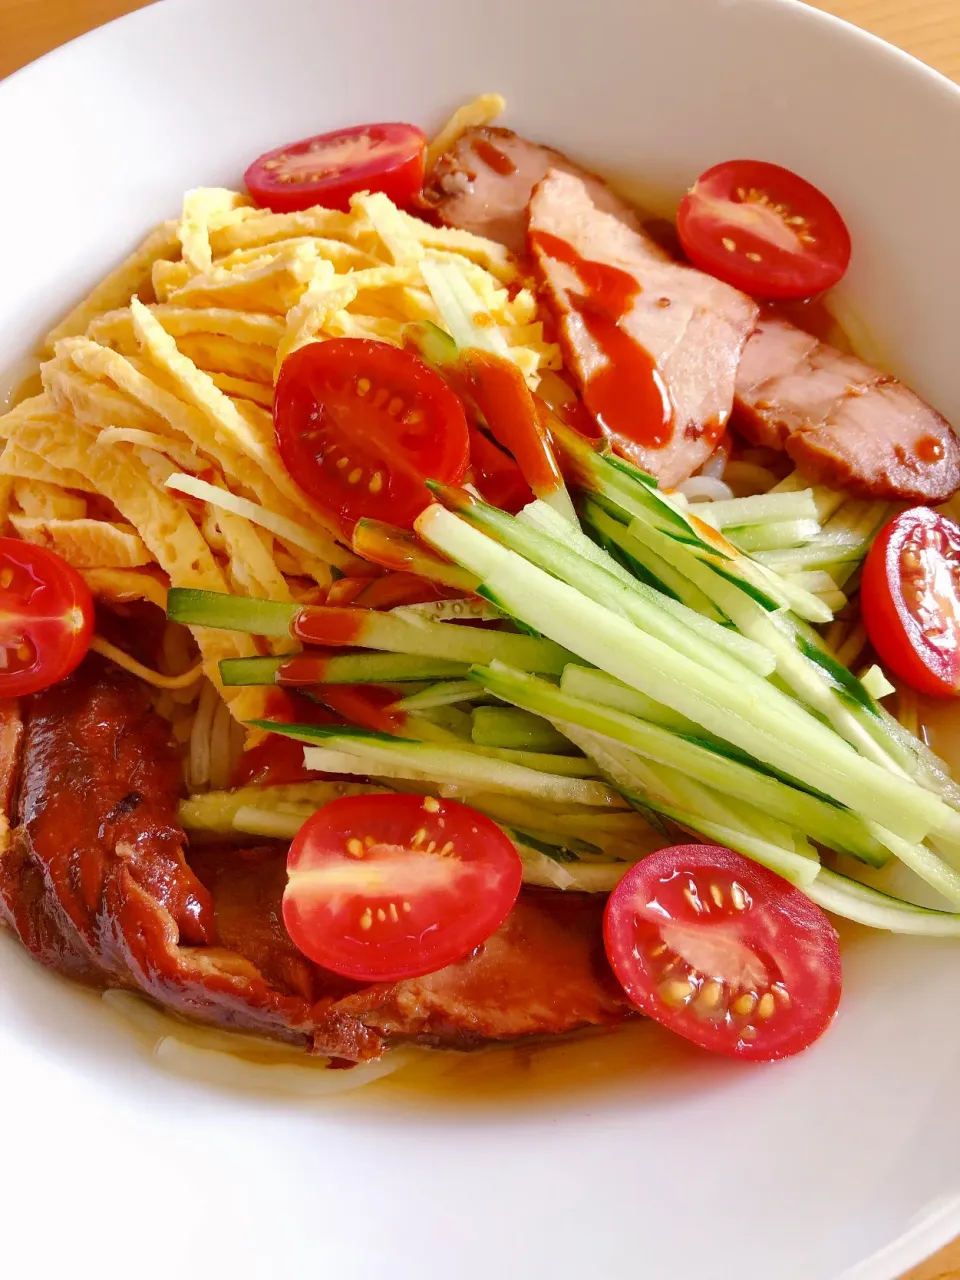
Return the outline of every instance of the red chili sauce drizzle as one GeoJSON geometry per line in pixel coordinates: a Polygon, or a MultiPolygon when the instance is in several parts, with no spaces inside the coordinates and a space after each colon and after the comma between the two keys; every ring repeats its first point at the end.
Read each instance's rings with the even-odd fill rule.
{"type": "Polygon", "coordinates": [[[571,267],[580,279],[583,292],[568,292],[571,305],[607,360],[584,386],[583,401],[605,432],[627,438],[648,448],[662,448],[672,440],[675,413],[668,390],[652,355],[620,328],[619,322],[627,313],[641,288],[631,274],[609,265],[581,258],[569,243],[551,234],[539,231],[531,233],[532,242],[546,255],[571,267]]]}

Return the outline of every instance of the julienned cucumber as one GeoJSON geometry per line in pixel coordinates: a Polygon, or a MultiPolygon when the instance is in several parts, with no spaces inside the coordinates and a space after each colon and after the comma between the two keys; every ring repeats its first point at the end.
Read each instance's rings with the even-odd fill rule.
{"type": "Polygon", "coordinates": [[[691,781],[678,795],[670,785],[670,771],[658,770],[616,744],[589,731],[571,730],[571,736],[594,757],[606,776],[642,811],[652,809],[685,827],[738,851],[804,888],[817,876],[821,868],[815,859],[785,848],[783,842],[772,843],[765,834],[751,826],[750,819],[758,815],[746,805],[737,813],[719,797],[714,798],[704,789],[691,781]]]}
{"type": "Polygon", "coordinates": [[[290,624],[301,607],[294,603],[270,601],[194,589],[172,588],[168,591],[167,616],[171,621],[274,637],[290,636],[290,624]]]}
{"type": "Polygon", "coordinates": [[[706,617],[682,602],[640,581],[612,555],[600,547],[579,529],[570,525],[545,504],[535,501],[523,509],[516,517],[520,522],[538,530],[597,567],[611,574],[632,592],[655,604],[663,611],[711,645],[726,650],[757,674],[765,676],[772,673],[775,663],[772,655],[737,632],[706,617]]]}
{"type": "Polygon", "coordinates": [[[570,656],[550,640],[498,631],[482,630],[361,609],[306,607],[202,591],[171,591],[173,612],[167,614],[174,620],[191,624],[279,636],[309,625],[311,643],[340,644],[466,663],[499,660],[528,669],[559,675],[570,656]]]}
{"type": "MultiPolygon", "coordinates": [[[[516,556],[520,563],[528,562],[558,577],[589,599],[634,623],[725,680],[738,680],[755,674],[727,646],[719,646],[686,626],[683,619],[662,608],[662,594],[637,582],[630,589],[614,574],[550,536],[460,491],[443,490],[444,498],[456,504],[461,516],[516,556]]],[[[755,651],[760,661],[766,659],[759,645],[755,651]]]]}
{"type": "Polygon", "coordinates": [[[862,820],[848,810],[840,809],[706,746],[629,714],[580,699],[538,678],[500,667],[476,668],[470,672],[488,691],[557,722],[570,722],[618,741],[658,763],[672,767],[727,795],[736,796],[804,833],[825,846],[851,854],[879,867],[885,863],[890,853],[868,833],[862,820]]]}
{"type": "Polygon", "coordinates": [[[724,681],[680,652],[503,547],[441,507],[432,506],[419,517],[416,527],[427,542],[481,577],[485,588],[513,615],[637,690],[657,699],[760,760],[814,788],[856,812],[867,813],[907,840],[916,841],[946,821],[942,801],[862,758],[830,729],[769,683],[741,667],[738,681],[724,681]]]}
{"type": "Polygon", "coordinates": [[[562,754],[573,750],[568,740],[539,715],[512,707],[489,706],[476,708],[473,713],[471,735],[472,740],[477,746],[558,753],[562,754]]]}
{"type": "Polygon", "coordinates": [[[614,791],[597,781],[553,775],[471,751],[405,740],[367,731],[306,725],[282,725],[269,721],[254,721],[254,726],[297,739],[318,749],[315,766],[329,772],[355,772],[372,776],[394,776],[420,778],[469,786],[478,790],[505,791],[560,802],[616,808],[624,803],[614,791]],[[331,754],[336,756],[337,769],[329,768],[331,754]],[[355,763],[352,768],[344,767],[352,759],[355,763]]]}
{"type": "MultiPolygon", "coordinates": [[[[417,654],[371,653],[336,655],[322,659],[317,665],[317,673],[311,683],[340,684],[451,680],[464,676],[469,668],[467,663],[421,657],[417,654]]],[[[299,655],[291,654],[286,657],[260,657],[225,659],[220,662],[221,680],[225,686],[273,684],[282,662],[299,655]]]]}
{"type": "Polygon", "coordinates": [[[829,869],[823,867],[815,882],[805,887],[808,896],[825,910],[870,927],[898,933],[932,937],[960,937],[960,914],[924,908],[892,897],[829,869]]]}

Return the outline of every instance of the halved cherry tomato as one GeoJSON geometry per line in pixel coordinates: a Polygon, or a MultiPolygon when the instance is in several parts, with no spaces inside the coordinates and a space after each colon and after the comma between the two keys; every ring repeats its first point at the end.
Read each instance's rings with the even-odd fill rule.
{"type": "Polygon", "coordinates": [[[409,525],[429,501],[426,478],[455,483],[462,479],[468,462],[467,422],[461,401],[439,376],[413,354],[385,343],[363,339],[342,338],[308,344],[292,354],[283,364],[276,387],[274,416],[277,444],[285,466],[300,487],[349,529],[362,517],[387,517],[395,523],[409,525]]]}
{"type": "Polygon", "coordinates": [[[472,424],[469,430],[471,475],[474,486],[488,503],[512,514],[516,513],[533,500],[533,494],[514,459],[472,424]]]}
{"type": "MultiPolygon", "coordinates": [[[[286,785],[322,779],[331,775],[305,768],[303,760],[304,743],[273,733],[241,755],[234,769],[231,781],[233,787],[256,785],[286,785]]],[[[276,689],[269,692],[264,713],[265,718],[285,724],[340,724],[342,719],[327,708],[291,691],[276,689]]]]}
{"type": "Polygon", "coordinates": [[[902,512],[883,528],[872,544],[864,565],[861,592],[861,613],[870,641],[883,663],[916,691],[938,697],[960,696],[960,525],[924,506],[902,512]]]}
{"type": "Polygon", "coordinates": [[[15,697],[36,692],[62,680],[77,667],[89,649],[94,627],[94,603],[89,589],[80,574],[53,551],[15,538],[0,538],[0,697],[15,697]]]}
{"type": "Polygon", "coordinates": [[[336,973],[363,981],[389,981],[434,972],[464,957],[499,928],[518,896],[523,868],[512,842],[490,819],[464,805],[450,801],[403,795],[371,795],[332,800],[307,821],[294,839],[288,855],[288,882],[283,901],[283,918],[294,944],[315,962],[336,973]]]}
{"type": "Polygon", "coordinates": [[[380,123],[349,128],[307,138],[272,150],[258,157],[244,173],[245,184],[257,203],[278,212],[298,210],[317,205],[347,211],[351,195],[360,191],[383,192],[397,205],[407,205],[422,187],[426,136],[417,126],[401,123],[380,123]]]}
{"type": "Polygon", "coordinates": [[[767,1062],[789,1056],[807,1047],[827,1029],[837,1010],[841,992],[841,969],[837,936],[827,916],[800,891],[770,871],[721,846],[689,844],[663,849],[635,864],[609,896],[604,919],[605,948],[613,970],[630,999],[643,1012],[701,1047],[740,1058],[767,1062]]]}
{"type": "Polygon", "coordinates": [[[763,161],[737,160],[720,163],[703,173],[679,204],[678,231],[685,252],[695,266],[740,289],[763,299],[807,298],[835,285],[846,272],[851,252],[850,234],[837,209],[821,191],[788,169],[763,161]]]}

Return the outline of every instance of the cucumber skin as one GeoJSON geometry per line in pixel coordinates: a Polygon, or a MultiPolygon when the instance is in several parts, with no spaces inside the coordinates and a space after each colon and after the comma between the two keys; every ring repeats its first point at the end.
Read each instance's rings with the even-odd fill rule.
{"type": "Polygon", "coordinates": [[[300,605],[185,588],[171,588],[168,594],[167,615],[169,620],[191,625],[244,632],[250,634],[278,637],[290,636],[293,619],[299,611],[300,605]]]}

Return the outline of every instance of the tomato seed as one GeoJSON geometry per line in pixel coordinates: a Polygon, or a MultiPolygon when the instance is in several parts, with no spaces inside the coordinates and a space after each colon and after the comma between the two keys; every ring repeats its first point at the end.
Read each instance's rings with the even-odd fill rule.
{"type": "Polygon", "coordinates": [[[758,1016],[762,1018],[768,1018],[772,1016],[775,1010],[775,1001],[773,996],[769,991],[764,993],[759,1002],[757,1010],[758,1016]]]}

